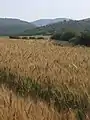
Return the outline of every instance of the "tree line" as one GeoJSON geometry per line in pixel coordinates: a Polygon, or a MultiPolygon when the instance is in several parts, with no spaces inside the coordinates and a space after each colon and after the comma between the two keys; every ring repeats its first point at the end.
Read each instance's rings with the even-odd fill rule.
{"type": "Polygon", "coordinates": [[[74,32],[66,32],[60,33],[56,33],[51,36],[51,39],[62,41],[67,41],[72,44],[75,45],[79,45],[90,46],[90,31],[85,31],[83,32],[79,33],[81,34],[77,34],[74,32]]]}

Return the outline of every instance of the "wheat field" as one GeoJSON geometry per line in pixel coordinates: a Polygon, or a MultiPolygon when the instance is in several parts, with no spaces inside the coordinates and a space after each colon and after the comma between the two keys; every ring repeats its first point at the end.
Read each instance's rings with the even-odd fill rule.
{"type": "MultiPolygon", "coordinates": [[[[0,80],[4,82],[1,84],[0,93],[0,120],[54,120],[81,120],[86,119],[84,120],[89,120],[90,106],[90,48],[77,46],[78,47],[62,46],[64,47],[54,45],[53,43],[47,40],[10,40],[6,38],[0,38],[0,71],[7,71],[3,76],[0,72],[0,80]],[[50,91],[51,95],[48,95],[52,98],[48,101],[50,101],[50,105],[48,106],[46,101],[44,101],[45,98],[41,100],[38,99],[35,103],[30,97],[30,96],[26,98],[18,96],[11,90],[7,89],[5,81],[10,78],[5,77],[9,72],[20,77],[28,77],[32,79],[32,81],[37,82],[37,83],[42,85],[43,87],[42,89],[48,85],[54,86],[50,88],[50,91]],[[78,111],[84,111],[85,115],[85,116],[80,114],[80,116],[78,111]],[[55,105],[60,108],[59,113],[54,106],[55,105]],[[76,113],[78,113],[78,118],[76,114],[76,113]]],[[[19,81],[19,78],[18,79],[17,81],[19,81]]]]}

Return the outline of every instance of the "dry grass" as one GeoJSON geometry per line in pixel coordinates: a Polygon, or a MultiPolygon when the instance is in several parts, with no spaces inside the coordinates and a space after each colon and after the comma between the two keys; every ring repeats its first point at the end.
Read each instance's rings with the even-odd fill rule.
{"type": "MultiPolygon", "coordinates": [[[[59,90],[61,95],[67,104],[73,104],[71,105],[78,103],[77,105],[78,106],[85,109],[89,109],[90,97],[90,49],[85,47],[61,47],[53,45],[53,44],[46,40],[47,41],[41,40],[36,41],[30,40],[31,41],[17,40],[9,40],[1,39],[0,42],[0,69],[7,68],[9,68],[9,72],[10,71],[14,73],[18,73],[21,76],[27,77],[28,76],[39,83],[45,82],[44,83],[49,81],[51,83],[59,90]]],[[[73,116],[75,116],[73,112],[72,112],[68,114],[74,117],[75,118],[69,118],[64,116],[64,114],[60,112],[59,116],[56,111],[50,110],[45,103],[42,103],[38,102],[37,105],[35,103],[31,103],[33,104],[33,112],[29,114],[31,118],[27,118],[26,113],[24,114],[25,111],[23,110],[24,104],[28,103],[22,99],[18,99],[14,96],[15,97],[12,97],[14,102],[20,107],[20,110],[17,106],[18,111],[17,114],[19,113],[19,114],[20,118],[15,118],[17,120],[21,119],[24,120],[33,119],[38,120],[42,119],[49,120],[67,120],[73,120],[77,119],[73,116]],[[42,106],[45,115],[41,115],[40,110],[42,106]],[[23,102],[22,109],[21,107],[22,101],[23,102]],[[65,117],[66,118],[60,118],[61,116],[65,117]],[[23,112],[23,114],[22,114],[19,112],[23,112]],[[34,116],[33,113],[34,113],[36,114],[34,116]],[[38,119],[37,115],[38,116],[40,117],[38,119]],[[37,110],[38,112],[35,111],[37,110]],[[48,113],[49,110],[49,115],[48,113]]],[[[8,111],[4,105],[4,103],[3,102],[3,107],[0,107],[0,111],[8,115],[7,111],[8,111]]],[[[8,118],[4,118],[2,117],[3,120],[8,120],[8,118]]],[[[5,92],[3,95],[8,96],[5,92]]],[[[13,111],[15,111],[14,105],[12,112],[13,111]]],[[[13,117],[10,116],[9,120],[13,118],[13,117]]],[[[9,90],[8,93],[9,95],[9,90]]],[[[2,96],[1,99],[3,98],[2,96]]],[[[12,114],[11,112],[10,115],[12,114]]]]}
{"type": "Polygon", "coordinates": [[[53,109],[49,107],[48,109],[48,106],[46,104],[40,101],[39,101],[35,104],[30,98],[26,99],[23,99],[15,96],[12,92],[13,91],[9,91],[9,90],[4,88],[5,87],[0,88],[0,120],[66,120],[67,117],[67,120],[76,120],[76,118],[74,112],[71,110],[68,111],[68,113],[62,111],[61,113],[58,113],[53,109]]]}

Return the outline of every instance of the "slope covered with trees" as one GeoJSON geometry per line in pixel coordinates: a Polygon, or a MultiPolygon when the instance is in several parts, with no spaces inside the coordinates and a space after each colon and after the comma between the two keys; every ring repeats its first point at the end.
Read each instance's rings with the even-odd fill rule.
{"type": "Polygon", "coordinates": [[[26,35],[51,35],[55,33],[65,32],[70,31],[78,33],[83,32],[85,30],[90,30],[90,19],[87,19],[83,20],[78,20],[80,21],[73,20],[60,22],[52,24],[46,25],[47,26],[38,27],[34,29],[30,30],[30,29],[25,30],[23,34],[26,35]]]}

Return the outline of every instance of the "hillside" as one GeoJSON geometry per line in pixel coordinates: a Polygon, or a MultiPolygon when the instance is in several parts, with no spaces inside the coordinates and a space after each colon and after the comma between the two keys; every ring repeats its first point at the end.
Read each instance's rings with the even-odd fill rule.
{"type": "Polygon", "coordinates": [[[78,20],[80,21],[73,20],[60,22],[52,24],[46,25],[47,26],[38,27],[34,29],[30,30],[29,29],[25,31],[24,30],[24,35],[42,35],[40,34],[44,35],[42,34],[47,35],[52,34],[56,32],[69,31],[73,31],[78,33],[87,29],[88,30],[90,30],[90,19],[86,19],[84,20],[78,20]]]}
{"type": "Polygon", "coordinates": [[[8,35],[17,34],[21,33],[27,29],[31,29],[36,27],[36,26],[28,22],[17,19],[4,18],[0,18],[0,35],[8,35]]]}
{"type": "Polygon", "coordinates": [[[58,18],[54,19],[43,19],[37,20],[31,23],[35,24],[37,27],[43,26],[47,26],[46,25],[55,23],[60,22],[65,20],[68,21],[70,19],[66,18],[58,18]]]}

